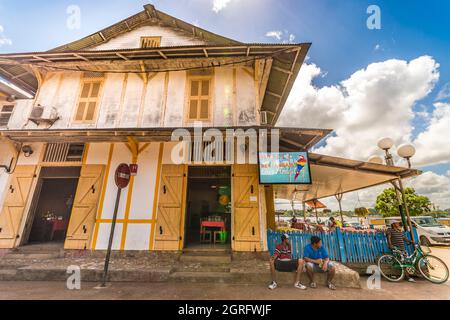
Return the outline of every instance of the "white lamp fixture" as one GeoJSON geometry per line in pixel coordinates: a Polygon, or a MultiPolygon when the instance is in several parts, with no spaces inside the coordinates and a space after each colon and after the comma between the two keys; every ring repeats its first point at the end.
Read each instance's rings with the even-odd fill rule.
{"type": "Polygon", "coordinates": [[[383,150],[388,150],[392,148],[394,144],[394,141],[390,138],[383,138],[378,141],[378,147],[383,150]]]}
{"type": "Polygon", "coordinates": [[[407,159],[412,157],[415,155],[416,151],[416,150],[414,146],[410,144],[404,144],[400,146],[399,147],[397,150],[398,155],[403,158],[407,159]]]}
{"type": "Polygon", "coordinates": [[[416,152],[416,150],[414,146],[410,144],[402,144],[397,150],[397,154],[401,157],[407,160],[409,168],[411,168],[411,165],[410,158],[414,156],[416,152]]]}
{"type": "Polygon", "coordinates": [[[383,164],[383,158],[377,155],[373,155],[375,156],[371,156],[368,160],[368,162],[376,164],[383,164]]]}

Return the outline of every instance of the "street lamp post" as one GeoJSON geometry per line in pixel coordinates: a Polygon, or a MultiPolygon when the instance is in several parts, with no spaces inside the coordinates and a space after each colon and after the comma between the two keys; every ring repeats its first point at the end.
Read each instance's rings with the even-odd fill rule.
{"type": "MultiPolygon", "coordinates": [[[[410,216],[409,208],[406,201],[406,196],[405,194],[401,177],[399,177],[397,181],[392,181],[396,194],[399,204],[399,209],[402,220],[403,225],[408,228],[411,236],[411,239],[414,240],[414,236],[413,229],[410,216]]],[[[394,145],[394,141],[390,138],[384,138],[378,141],[378,147],[385,151],[385,158],[386,164],[390,166],[394,166],[394,163],[392,155],[389,151],[394,145]]],[[[411,165],[410,158],[415,154],[415,150],[414,146],[407,144],[400,146],[397,151],[398,155],[403,158],[407,160],[409,169],[411,165]]]]}

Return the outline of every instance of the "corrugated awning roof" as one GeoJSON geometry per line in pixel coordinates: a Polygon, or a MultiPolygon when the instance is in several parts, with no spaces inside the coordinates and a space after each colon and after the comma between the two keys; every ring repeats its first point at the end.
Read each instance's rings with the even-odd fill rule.
{"type": "Polygon", "coordinates": [[[274,186],[277,198],[291,199],[295,195],[297,200],[308,201],[319,199],[350,192],[391,182],[400,178],[402,179],[420,175],[422,171],[401,167],[391,166],[341,158],[311,153],[309,156],[311,169],[312,185],[280,185],[274,186]]]}
{"type": "MultiPolygon", "coordinates": [[[[127,142],[129,137],[133,137],[137,142],[170,141],[173,131],[181,128],[124,128],[122,129],[63,129],[41,130],[4,130],[0,129],[0,137],[8,138],[14,141],[26,143],[41,142],[127,142]]],[[[276,128],[265,126],[254,126],[251,127],[203,128],[203,132],[209,129],[215,129],[219,130],[225,134],[227,129],[231,129],[235,130],[240,129],[246,130],[255,129],[258,133],[260,129],[267,129],[269,142],[273,133],[270,129],[279,129],[280,139],[280,149],[283,151],[288,151],[292,149],[299,151],[307,150],[324,138],[331,132],[331,130],[319,129],[285,128],[276,128]]],[[[193,134],[194,132],[194,127],[182,128],[193,134]]]]}

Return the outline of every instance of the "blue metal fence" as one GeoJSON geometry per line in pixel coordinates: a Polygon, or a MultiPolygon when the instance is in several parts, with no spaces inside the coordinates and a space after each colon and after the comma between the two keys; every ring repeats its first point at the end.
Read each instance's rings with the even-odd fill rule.
{"type": "MultiPolygon", "coordinates": [[[[285,233],[289,234],[290,238],[292,254],[294,258],[299,258],[303,257],[303,251],[305,246],[310,243],[310,238],[315,235],[322,239],[323,246],[327,249],[330,259],[344,263],[375,263],[380,255],[390,252],[388,245],[386,234],[382,232],[369,233],[365,232],[342,232],[339,228],[332,232],[285,232],[268,230],[267,236],[268,242],[268,248],[271,255],[274,253],[276,245],[281,242],[281,235],[285,233]]],[[[418,239],[417,232],[414,228],[415,241],[418,239]]],[[[409,239],[411,239],[409,232],[404,235],[409,239]]],[[[412,248],[408,246],[407,250],[411,252],[412,248]]]]}

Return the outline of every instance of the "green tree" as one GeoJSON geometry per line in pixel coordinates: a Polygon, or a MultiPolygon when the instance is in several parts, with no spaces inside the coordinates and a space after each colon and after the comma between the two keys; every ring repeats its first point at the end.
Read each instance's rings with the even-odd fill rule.
{"type": "MultiPolygon", "coordinates": [[[[379,212],[385,217],[394,216],[399,216],[399,205],[395,189],[393,188],[386,189],[377,197],[375,209],[379,212]]],[[[426,213],[430,212],[430,208],[431,204],[430,200],[425,196],[418,195],[413,188],[405,188],[405,194],[406,200],[411,216],[417,216],[426,213]]]]}

